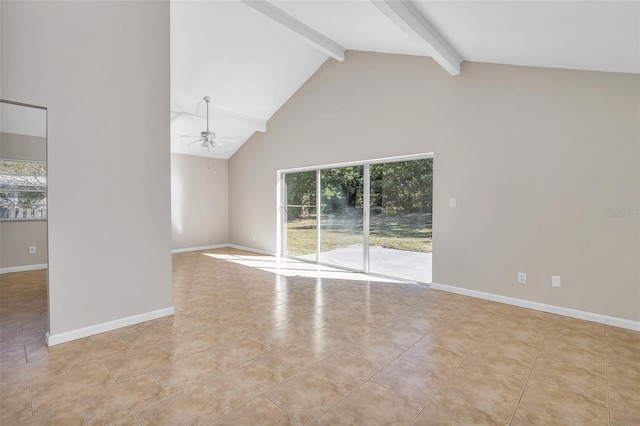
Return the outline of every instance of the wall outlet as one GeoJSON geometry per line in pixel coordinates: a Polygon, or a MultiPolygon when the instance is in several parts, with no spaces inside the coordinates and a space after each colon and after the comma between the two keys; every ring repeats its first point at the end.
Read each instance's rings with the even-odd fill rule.
{"type": "Polygon", "coordinates": [[[35,254],[36,252],[36,247],[34,246],[29,246],[28,251],[29,254],[35,254]]]}
{"type": "Polygon", "coordinates": [[[559,276],[552,276],[552,287],[556,288],[560,288],[561,286],[561,277],[559,276]]]}
{"type": "Polygon", "coordinates": [[[449,198],[449,207],[451,207],[453,208],[457,206],[457,202],[456,198],[449,198]]]}
{"type": "Polygon", "coordinates": [[[252,241],[256,241],[256,237],[254,234],[252,237],[252,241]]]}
{"type": "Polygon", "coordinates": [[[518,272],[518,277],[517,279],[519,284],[525,284],[526,282],[526,273],[522,272],[518,272]]]}

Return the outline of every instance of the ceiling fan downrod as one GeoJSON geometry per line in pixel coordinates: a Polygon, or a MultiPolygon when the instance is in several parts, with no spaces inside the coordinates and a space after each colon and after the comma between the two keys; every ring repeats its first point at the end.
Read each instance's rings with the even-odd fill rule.
{"type": "Polygon", "coordinates": [[[206,102],[207,120],[207,128],[206,132],[209,133],[210,133],[209,128],[209,108],[210,96],[204,96],[203,100],[206,102]]]}

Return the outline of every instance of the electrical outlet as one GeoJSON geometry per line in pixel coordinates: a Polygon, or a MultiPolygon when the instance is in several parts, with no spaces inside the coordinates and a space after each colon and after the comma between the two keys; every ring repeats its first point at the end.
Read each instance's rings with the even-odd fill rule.
{"type": "Polygon", "coordinates": [[[28,251],[29,254],[35,254],[36,252],[36,247],[34,246],[29,246],[28,251]]]}
{"type": "Polygon", "coordinates": [[[252,237],[253,242],[254,241],[256,241],[256,237],[254,234],[252,237]]]}
{"type": "Polygon", "coordinates": [[[526,273],[522,272],[518,272],[518,277],[517,279],[518,283],[523,284],[527,283],[526,282],[526,273]]]}
{"type": "Polygon", "coordinates": [[[556,288],[560,288],[561,286],[561,277],[559,276],[552,276],[552,287],[556,288]]]}

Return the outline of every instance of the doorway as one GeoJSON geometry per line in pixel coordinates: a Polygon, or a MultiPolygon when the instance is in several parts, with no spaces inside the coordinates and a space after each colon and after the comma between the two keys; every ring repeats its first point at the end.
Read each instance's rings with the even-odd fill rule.
{"type": "Polygon", "coordinates": [[[362,272],[425,283],[430,283],[432,279],[432,239],[433,155],[425,155],[329,166],[322,166],[312,169],[280,171],[281,195],[281,255],[362,272]]]}
{"type": "Polygon", "coordinates": [[[4,100],[0,100],[0,232],[2,236],[0,246],[0,325],[2,329],[2,343],[11,362],[21,363],[31,361],[45,344],[45,335],[49,328],[48,301],[48,186],[47,159],[47,109],[42,107],[4,100]]]}

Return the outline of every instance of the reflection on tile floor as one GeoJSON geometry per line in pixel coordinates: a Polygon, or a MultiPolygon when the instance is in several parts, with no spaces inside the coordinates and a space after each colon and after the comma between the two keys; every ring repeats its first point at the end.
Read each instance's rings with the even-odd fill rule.
{"type": "MultiPolygon", "coordinates": [[[[229,249],[173,255],[173,281],[176,315],[48,348],[43,343],[47,327],[45,274],[43,270],[0,275],[0,424],[95,424],[144,425],[177,424],[264,425],[487,424],[579,424],[640,425],[640,333],[432,290],[420,285],[348,279],[333,271],[328,279],[311,268],[311,276],[289,271],[297,266],[286,263],[288,274],[263,265],[279,263],[266,257],[229,249]]],[[[304,263],[297,269],[310,271],[304,263]]]]}

